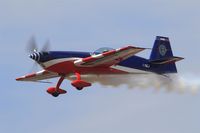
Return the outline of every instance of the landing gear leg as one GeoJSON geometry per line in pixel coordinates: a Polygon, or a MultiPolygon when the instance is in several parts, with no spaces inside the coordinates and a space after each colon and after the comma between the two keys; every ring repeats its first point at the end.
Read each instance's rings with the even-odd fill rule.
{"type": "Polygon", "coordinates": [[[64,79],[65,76],[61,76],[56,86],[56,90],[58,93],[59,89],[59,88],[64,79]]]}
{"type": "Polygon", "coordinates": [[[81,76],[80,73],[76,72],[75,73],[75,74],[77,78],[77,80],[81,80],[81,76]]]}

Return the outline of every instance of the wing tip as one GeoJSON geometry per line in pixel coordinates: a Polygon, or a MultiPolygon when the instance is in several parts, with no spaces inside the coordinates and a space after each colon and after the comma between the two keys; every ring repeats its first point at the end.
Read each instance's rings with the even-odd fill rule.
{"type": "Polygon", "coordinates": [[[26,78],[30,78],[36,76],[36,73],[31,73],[33,74],[29,74],[15,79],[17,81],[21,81],[26,78]]]}
{"type": "Polygon", "coordinates": [[[16,81],[20,81],[24,79],[23,77],[20,77],[15,79],[16,81]]]}

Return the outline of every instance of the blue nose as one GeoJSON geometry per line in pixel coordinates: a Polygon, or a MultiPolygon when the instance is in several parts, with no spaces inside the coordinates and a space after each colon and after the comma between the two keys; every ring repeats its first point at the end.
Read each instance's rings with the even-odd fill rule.
{"type": "Polygon", "coordinates": [[[37,52],[33,52],[35,53],[29,55],[30,58],[38,62],[39,60],[40,62],[41,53],[37,52]]]}

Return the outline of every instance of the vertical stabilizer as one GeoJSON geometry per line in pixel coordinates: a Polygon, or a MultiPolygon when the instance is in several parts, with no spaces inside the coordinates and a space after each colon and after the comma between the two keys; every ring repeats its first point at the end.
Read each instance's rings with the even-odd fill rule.
{"type": "Polygon", "coordinates": [[[180,57],[177,57],[173,56],[173,53],[171,47],[170,42],[168,37],[165,37],[157,36],[155,41],[154,44],[150,57],[149,62],[153,65],[160,70],[160,73],[177,73],[176,65],[175,62],[184,59],[180,57]]]}
{"type": "Polygon", "coordinates": [[[154,44],[150,57],[150,60],[159,60],[171,57],[173,57],[173,53],[171,48],[169,38],[165,37],[157,36],[155,41],[154,44]]]}

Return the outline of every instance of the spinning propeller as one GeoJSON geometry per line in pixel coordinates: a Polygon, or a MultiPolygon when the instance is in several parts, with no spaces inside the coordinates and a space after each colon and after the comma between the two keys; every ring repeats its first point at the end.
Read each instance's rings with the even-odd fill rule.
{"type": "Polygon", "coordinates": [[[28,53],[30,58],[34,60],[36,62],[32,65],[34,66],[31,68],[32,71],[37,70],[38,67],[38,63],[40,59],[40,55],[41,56],[43,52],[46,52],[50,50],[50,42],[51,41],[47,40],[41,49],[42,50],[38,50],[38,46],[36,42],[36,40],[34,36],[32,36],[28,42],[27,45],[26,50],[28,53]]]}
{"type": "MultiPolygon", "coordinates": [[[[36,40],[34,36],[32,36],[28,42],[26,49],[26,51],[30,54],[34,54],[32,53],[38,52],[38,46],[36,42],[36,40]]],[[[46,52],[50,50],[50,42],[48,39],[45,44],[44,44],[42,48],[39,52],[46,52]]]]}

